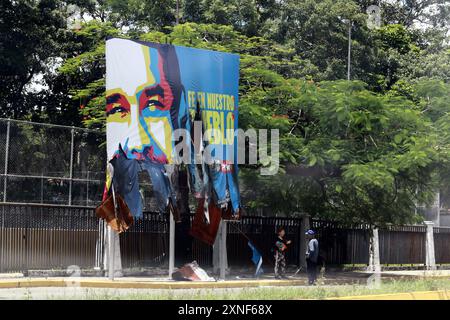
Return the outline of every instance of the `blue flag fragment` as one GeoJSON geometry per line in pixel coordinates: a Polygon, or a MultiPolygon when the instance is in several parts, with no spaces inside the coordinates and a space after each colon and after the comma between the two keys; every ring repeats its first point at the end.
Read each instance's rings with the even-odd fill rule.
{"type": "Polygon", "coordinates": [[[259,251],[255,248],[253,244],[249,241],[248,244],[252,251],[252,261],[255,265],[256,266],[255,277],[257,277],[263,273],[262,264],[262,260],[263,262],[262,256],[259,251]]]}

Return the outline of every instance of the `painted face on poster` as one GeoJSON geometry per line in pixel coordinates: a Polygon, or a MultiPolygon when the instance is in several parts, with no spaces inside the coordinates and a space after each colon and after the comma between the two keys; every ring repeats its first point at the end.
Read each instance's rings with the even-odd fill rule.
{"type": "Polygon", "coordinates": [[[108,154],[108,158],[112,158],[117,153],[120,143],[128,158],[135,159],[149,159],[156,162],[165,163],[170,162],[173,148],[172,135],[174,125],[171,121],[171,109],[180,107],[175,104],[174,90],[169,84],[169,80],[164,66],[169,62],[159,49],[146,46],[139,43],[123,39],[112,39],[107,41],[106,51],[107,59],[106,102],[108,154]]]}

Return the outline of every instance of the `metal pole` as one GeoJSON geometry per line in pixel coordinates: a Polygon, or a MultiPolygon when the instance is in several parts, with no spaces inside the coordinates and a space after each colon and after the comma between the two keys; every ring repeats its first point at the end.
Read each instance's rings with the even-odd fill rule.
{"type": "MultiPolygon", "coordinates": [[[[2,219],[0,228],[0,247],[3,248],[3,239],[5,232],[4,233],[5,223],[5,206],[2,206],[2,219]]],[[[0,250],[0,273],[3,273],[3,264],[6,264],[5,261],[3,252],[6,250],[0,250]]]]}
{"type": "MultiPolygon", "coordinates": [[[[114,275],[115,269],[114,271],[115,263],[114,264],[115,256],[115,246],[116,244],[115,239],[113,235],[113,229],[109,226],[108,225],[109,235],[108,234],[109,242],[109,257],[110,255],[109,264],[109,278],[110,280],[114,280],[114,275]]],[[[112,181],[111,183],[111,188],[113,199],[114,205],[114,211],[115,217],[117,220],[118,214],[118,206],[115,195],[114,183],[112,181]]],[[[108,165],[107,170],[110,172],[111,180],[114,176],[114,168],[111,163],[108,163],[108,165]]]]}
{"type": "Polygon", "coordinates": [[[348,35],[348,51],[347,68],[347,80],[350,80],[351,76],[351,31],[353,23],[349,20],[348,35]]]}
{"type": "Polygon", "coordinates": [[[103,224],[103,220],[101,219],[99,219],[98,228],[98,238],[96,242],[96,253],[94,270],[99,270],[101,269],[102,261],[102,247],[104,243],[103,233],[102,230],[104,229],[103,224]]]}
{"type": "Polygon", "coordinates": [[[220,278],[221,280],[225,280],[226,276],[226,259],[227,251],[226,247],[227,227],[227,222],[226,220],[222,220],[221,227],[221,238],[219,255],[220,273],[220,278]]]}
{"type": "Polygon", "coordinates": [[[3,198],[3,202],[6,202],[7,198],[7,184],[8,164],[9,153],[10,133],[10,126],[11,122],[8,118],[7,125],[6,143],[5,150],[5,156],[4,175],[4,187],[3,198]]]}
{"type": "Polygon", "coordinates": [[[109,261],[108,274],[109,280],[114,280],[114,251],[115,243],[113,237],[113,231],[111,227],[109,226],[107,227],[108,231],[109,253],[109,261]]]}
{"type": "Polygon", "coordinates": [[[72,127],[71,132],[71,144],[70,163],[70,171],[69,190],[69,205],[73,204],[72,203],[72,188],[73,170],[73,165],[74,147],[74,127],[72,127]]]}
{"type": "Polygon", "coordinates": [[[29,234],[28,236],[29,228],[29,223],[31,219],[31,206],[26,209],[25,221],[25,225],[24,230],[22,234],[22,238],[24,241],[25,252],[22,256],[22,270],[23,274],[27,276],[28,274],[28,269],[30,265],[29,256],[28,240],[29,234]]]}
{"type": "MultiPolygon", "coordinates": [[[[7,130],[5,148],[5,155],[4,176],[4,181],[3,198],[3,202],[6,202],[7,196],[6,189],[7,191],[7,184],[8,162],[9,152],[10,130],[10,124],[11,122],[9,118],[7,121],[7,130]]],[[[2,210],[2,224],[1,228],[3,229],[5,225],[5,207],[3,207],[2,210]]],[[[3,254],[3,250],[0,250],[1,257],[0,264],[0,269],[3,273],[3,263],[4,259],[3,254]]],[[[1,233],[2,247],[3,245],[3,236],[4,232],[1,232],[1,233]]]]}
{"type": "MultiPolygon", "coordinates": [[[[21,120],[6,118],[0,118],[0,122],[5,120],[20,124],[21,123],[28,125],[39,126],[44,126],[54,128],[63,128],[67,129],[76,128],[73,126],[68,126],[55,124],[34,122],[25,120],[21,120]]],[[[81,128],[77,128],[86,132],[90,132],[100,134],[104,134],[98,130],[94,129],[81,128]]]]}
{"type": "Polygon", "coordinates": [[[170,211],[170,215],[169,230],[169,278],[171,278],[174,271],[175,261],[175,222],[172,211],[170,211]]]}
{"type": "MultiPolygon", "coordinates": [[[[40,178],[49,179],[57,179],[65,181],[67,181],[71,180],[70,177],[51,176],[43,175],[33,175],[29,174],[23,175],[18,174],[8,173],[8,177],[25,178],[29,178],[42,179],[40,178]]],[[[85,182],[88,180],[84,178],[73,178],[72,180],[75,182],[85,182]]],[[[97,182],[102,182],[101,180],[93,179],[88,181],[97,182]]],[[[59,204],[60,206],[65,204],[59,204]]]]}
{"type": "Polygon", "coordinates": [[[44,184],[43,174],[42,172],[41,183],[41,204],[43,203],[43,199],[44,191],[43,192],[44,184]]]}
{"type": "Polygon", "coordinates": [[[86,188],[86,206],[90,205],[89,204],[89,169],[87,172],[87,180],[86,184],[87,182],[86,186],[87,190],[86,188]]]}

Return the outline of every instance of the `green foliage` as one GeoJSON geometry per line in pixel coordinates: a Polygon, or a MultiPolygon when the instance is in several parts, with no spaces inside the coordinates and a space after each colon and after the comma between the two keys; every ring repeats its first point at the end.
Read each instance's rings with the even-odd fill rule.
{"type": "Polygon", "coordinates": [[[63,6],[57,1],[50,0],[44,1],[33,1],[21,0],[17,1],[0,1],[0,102],[1,106],[0,117],[22,117],[28,114],[35,102],[36,95],[25,90],[35,75],[48,71],[50,63],[49,59],[55,55],[59,48],[58,42],[64,34],[65,22],[64,17],[59,10],[63,6]]]}
{"type": "MultiPolygon", "coordinates": [[[[387,94],[375,93],[362,81],[323,81],[318,83],[308,79],[317,69],[292,70],[302,61],[292,50],[260,37],[248,37],[236,31],[231,26],[187,23],[166,29],[166,33],[155,31],[142,34],[139,39],[237,53],[241,55],[240,100],[240,127],[245,130],[251,128],[279,129],[280,135],[280,160],[283,168],[277,176],[259,176],[255,170],[266,163],[242,168],[243,200],[250,211],[263,207],[280,214],[288,212],[299,215],[305,213],[347,221],[363,221],[377,224],[410,222],[415,220],[414,210],[416,203],[430,201],[433,190],[440,184],[435,178],[436,171],[448,157],[442,151],[449,145],[439,140],[436,129],[448,130],[441,118],[447,116],[448,87],[443,82],[433,81],[410,84],[406,81],[387,94]],[[292,175],[292,166],[301,171],[292,175]]],[[[72,90],[73,98],[87,101],[82,110],[85,126],[104,127],[103,99],[104,81],[102,72],[97,72],[101,77],[72,90]]],[[[60,68],[61,74],[79,76],[80,70],[90,70],[94,63],[103,65],[103,44],[99,43],[90,50],[68,60],[60,68]]],[[[381,32],[384,44],[399,52],[409,42],[396,41],[395,32],[381,32]]],[[[94,27],[87,23],[79,32],[89,38],[94,27]]],[[[110,34],[122,35],[103,25],[110,34]]]]}
{"type": "Polygon", "coordinates": [[[303,91],[303,101],[307,102],[301,107],[304,114],[291,134],[295,134],[296,149],[285,146],[281,148],[284,159],[294,164],[298,164],[301,169],[287,170],[297,176],[288,184],[285,177],[279,177],[283,182],[273,184],[273,188],[266,194],[276,194],[275,199],[284,199],[277,204],[263,203],[269,207],[275,208],[279,211],[302,212],[337,218],[343,221],[363,221],[382,224],[390,222],[404,223],[413,220],[415,203],[430,201],[433,190],[437,185],[432,175],[441,158],[436,132],[431,120],[424,116],[420,106],[405,98],[371,93],[362,82],[332,81],[318,84],[304,83],[309,89],[303,91]],[[291,188],[295,189],[301,195],[295,195],[291,188]]]}
{"type": "Polygon", "coordinates": [[[2,42],[0,46],[0,89],[1,115],[101,129],[105,127],[104,102],[105,69],[104,42],[107,36],[116,36],[237,53],[241,57],[239,123],[242,129],[279,129],[281,170],[277,176],[260,176],[258,169],[266,163],[243,167],[241,171],[244,203],[251,212],[262,207],[271,214],[309,214],[347,221],[362,221],[378,224],[417,221],[414,211],[416,204],[429,202],[433,191],[439,188],[450,194],[447,185],[450,178],[450,57],[448,44],[449,16],[448,4],[439,0],[421,1],[381,1],[383,27],[373,30],[367,29],[365,9],[373,2],[362,0],[226,0],[180,0],[180,23],[175,26],[176,0],[105,0],[71,0],[65,1],[43,0],[6,0],[0,4],[0,29],[2,42]],[[67,29],[68,4],[76,4],[86,20],[79,29],[67,29]],[[351,78],[356,81],[344,81],[347,71],[348,33],[351,22],[351,78]],[[417,29],[413,26],[420,20],[430,28],[417,29]]]}
{"type": "Polygon", "coordinates": [[[396,49],[399,53],[404,54],[411,50],[411,43],[412,41],[411,36],[407,29],[403,25],[395,24],[384,26],[377,30],[377,37],[381,40],[382,44],[382,48],[387,49],[391,48],[396,49]]]}

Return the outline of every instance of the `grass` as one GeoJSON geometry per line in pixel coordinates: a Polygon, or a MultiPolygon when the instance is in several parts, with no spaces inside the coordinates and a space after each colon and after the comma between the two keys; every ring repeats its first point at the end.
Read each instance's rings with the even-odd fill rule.
{"type": "MultiPolygon", "coordinates": [[[[313,299],[322,299],[334,297],[339,297],[361,295],[405,292],[420,291],[450,290],[450,279],[418,279],[416,280],[384,280],[378,286],[370,285],[347,285],[304,287],[267,287],[253,288],[231,289],[192,289],[170,290],[138,290],[122,292],[118,291],[100,291],[96,289],[80,289],[84,291],[75,297],[78,299],[83,299],[94,300],[98,299],[107,300],[123,299],[130,300],[182,300],[186,299],[201,300],[272,300],[313,299]]],[[[53,299],[58,299],[58,297],[50,297],[53,299]]]]}

